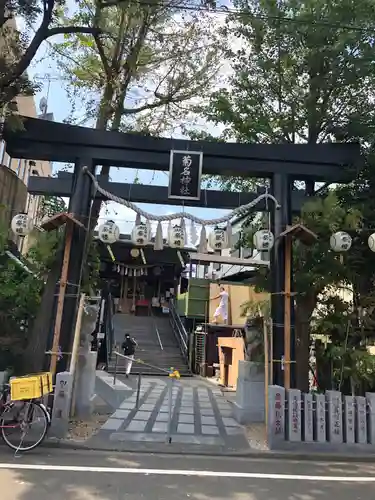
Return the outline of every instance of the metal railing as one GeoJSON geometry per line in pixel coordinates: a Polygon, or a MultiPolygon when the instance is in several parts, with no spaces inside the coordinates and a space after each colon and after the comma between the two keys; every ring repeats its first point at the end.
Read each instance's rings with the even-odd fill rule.
{"type": "Polygon", "coordinates": [[[165,374],[171,374],[170,370],[164,369],[151,364],[147,363],[142,360],[138,358],[133,358],[129,356],[127,356],[117,351],[112,351],[116,358],[115,361],[114,373],[113,378],[114,378],[113,383],[114,386],[116,383],[117,378],[118,358],[122,358],[127,359],[135,363],[135,364],[139,364],[152,368],[161,372],[165,374]]]}
{"type": "MultiPolygon", "coordinates": [[[[174,380],[172,370],[168,370],[152,365],[141,360],[130,357],[113,350],[113,353],[116,357],[115,366],[115,370],[113,378],[113,385],[117,384],[116,383],[117,374],[118,358],[122,358],[130,360],[133,362],[147,366],[160,371],[169,375],[168,384],[168,419],[167,442],[170,445],[172,441],[172,435],[171,431],[172,427],[173,401],[173,388],[174,380]]],[[[135,406],[138,411],[139,408],[140,399],[141,381],[142,373],[138,373],[137,390],[136,398],[136,402],[135,406]]]]}
{"type": "Polygon", "coordinates": [[[150,315],[151,315],[154,327],[158,340],[160,347],[161,350],[164,350],[160,335],[157,325],[157,323],[154,315],[152,311],[152,309],[150,306],[150,315]]]}
{"type": "Polygon", "coordinates": [[[106,301],[104,306],[107,310],[105,314],[105,330],[107,361],[107,368],[108,368],[112,354],[113,347],[115,342],[114,328],[113,321],[113,299],[111,294],[109,294],[106,301]]]}
{"type": "Polygon", "coordinates": [[[182,354],[187,363],[189,358],[188,347],[188,334],[178,313],[175,306],[173,299],[171,299],[169,303],[170,314],[169,315],[171,325],[175,336],[177,340],[182,354]]]}

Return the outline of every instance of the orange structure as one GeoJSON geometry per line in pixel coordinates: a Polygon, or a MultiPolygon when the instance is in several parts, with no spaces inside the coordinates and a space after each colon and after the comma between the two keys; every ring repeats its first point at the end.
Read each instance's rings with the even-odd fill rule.
{"type": "Polygon", "coordinates": [[[238,375],[238,369],[239,361],[244,361],[244,340],[240,337],[219,337],[218,340],[219,357],[220,369],[220,383],[224,386],[230,387],[236,390],[238,375]]]}

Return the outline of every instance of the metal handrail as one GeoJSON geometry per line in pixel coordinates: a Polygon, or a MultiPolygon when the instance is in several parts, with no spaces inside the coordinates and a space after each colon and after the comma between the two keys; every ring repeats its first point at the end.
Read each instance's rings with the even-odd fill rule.
{"type": "MultiPolygon", "coordinates": [[[[130,359],[134,361],[140,362],[145,365],[166,373],[169,375],[168,386],[168,418],[167,439],[167,443],[171,445],[172,439],[172,427],[173,405],[173,393],[174,375],[171,370],[167,370],[151,365],[140,360],[134,360],[128,356],[122,354],[116,351],[113,352],[116,356],[116,361],[114,379],[114,386],[116,382],[117,363],[118,357],[122,357],[126,359],[130,359]]],[[[141,373],[139,373],[138,376],[137,390],[135,407],[138,412],[138,408],[139,410],[141,395],[140,397],[141,385],[141,373]]]]}
{"type": "Polygon", "coordinates": [[[113,353],[116,357],[115,365],[115,369],[113,385],[117,384],[116,383],[117,375],[117,371],[118,357],[131,360],[135,363],[144,365],[157,370],[164,373],[170,374],[171,372],[170,370],[164,369],[150,364],[145,362],[140,359],[133,358],[129,356],[127,356],[115,350],[113,353]]]}
{"type": "Polygon", "coordinates": [[[109,365],[111,356],[114,342],[114,338],[113,315],[113,305],[112,298],[111,294],[108,294],[106,302],[104,306],[107,308],[107,312],[105,315],[105,324],[106,336],[107,364],[107,368],[109,365]]]}
{"type": "Polygon", "coordinates": [[[188,360],[188,335],[184,326],[176,310],[175,305],[172,298],[170,301],[170,315],[169,315],[172,328],[176,338],[179,344],[182,355],[188,360]]]}
{"type": "Polygon", "coordinates": [[[172,306],[171,308],[172,314],[177,324],[179,331],[185,344],[187,344],[188,340],[188,334],[182,321],[177,311],[175,304],[173,300],[171,300],[171,304],[172,306]]]}
{"type": "Polygon", "coordinates": [[[162,342],[160,336],[159,332],[155,318],[155,317],[152,311],[152,308],[150,308],[150,314],[152,318],[154,326],[158,340],[160,347],[161,350],[164,350],[162,342]]]}

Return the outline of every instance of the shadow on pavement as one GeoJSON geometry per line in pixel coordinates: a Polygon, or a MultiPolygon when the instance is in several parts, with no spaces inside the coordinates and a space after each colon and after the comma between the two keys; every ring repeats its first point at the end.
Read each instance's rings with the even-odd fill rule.
{"type": "MultiPolygon", "coordinates": [[[[217,470],[217,477],[202,477],[175,475],[132,474],[121,472],[91,472],[27,470],[0,470],[1,500],[163,500],[331,500],[335,497],[341,500],[372,500],[375,496],[375,483],[358,483],[296,480],[298,479],[236,478],[222,477],[223,471],[259,472],[263,474],[287,474],[353,476],[374,476],[374,466],[364,464],[334,465],[307,463],[303,464],[283,461],[238,461],[234,459],[218,460],[205,458],[187,461],[182,457],[169,458],[120,456],[114,457],[102,455],[85,459],[81,456],[73,453],[69,456],[63,455],[50,458],[18,459],[15,464],[28,463],[73,466],[83,466],[87,464],[99,467],[151,468],[189,470],[217,470]]],[[[14,460],[10,459],[6,462],[11,464],[14,460]]]]}

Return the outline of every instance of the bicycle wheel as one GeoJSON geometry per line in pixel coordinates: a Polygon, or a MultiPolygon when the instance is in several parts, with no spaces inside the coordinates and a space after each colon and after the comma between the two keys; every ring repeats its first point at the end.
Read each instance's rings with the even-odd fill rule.
{"type": "Polygon", "coordinates": [[[2,437],[5,443],[13,450],[24,452],[30,451],[37,447],[45,438],[48,428],[48,418],[45,409],[38,403],[33,401],[28,402],[21,401],[12,403],[8,408],[6,408],[1,416],[0,425],[2,437]]]}

